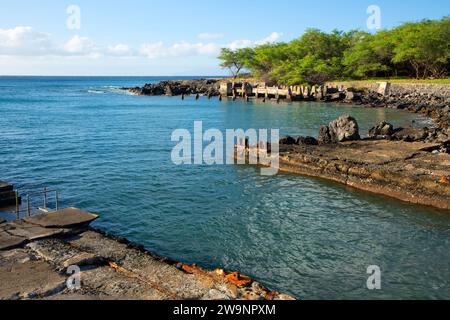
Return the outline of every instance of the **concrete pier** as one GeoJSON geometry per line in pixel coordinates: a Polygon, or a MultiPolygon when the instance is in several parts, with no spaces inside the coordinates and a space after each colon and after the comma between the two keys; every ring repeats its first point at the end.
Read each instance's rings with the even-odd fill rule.
{"type": "MultiPolygon", "coordinates": [[[[7,206],[16,205],[16,193],[14,189],[13,185],[3,181],[0,181],[0,208],[7,207],[7,206]]],[[[20,196],[17,200],[20,202],[20,196]]]]}

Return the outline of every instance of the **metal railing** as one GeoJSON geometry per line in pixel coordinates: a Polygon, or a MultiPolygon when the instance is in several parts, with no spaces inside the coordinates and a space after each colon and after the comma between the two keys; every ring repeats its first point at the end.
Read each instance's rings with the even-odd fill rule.
{"type": "Polygon", "coordinates": [[[59,210],[59,193],[57,190],[49,189],[46,187],[41,191],[27,192],[25,196],[25,209],[21,209],[21,198],[17,189],[15,192],[15,200],[16,204],[15,209],[16,218],[19,220],[22,212],[27,217],[32,216],[33,208],[31,204],[31,196],[42,196],[43,207],[37,207],[38,211],[43,212],[50,212],[59,210]],[[48,208],[48,202],[50,194],[54,194],[54,198],[55,208],[54,210],[48,208]]]}

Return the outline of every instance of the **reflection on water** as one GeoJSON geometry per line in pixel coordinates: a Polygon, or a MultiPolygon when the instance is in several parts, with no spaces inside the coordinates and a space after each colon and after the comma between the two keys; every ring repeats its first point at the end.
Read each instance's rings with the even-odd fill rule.
{"type": "Polygon", "coordinates": [[[282,134],[317,136],[319,125],[325,124],[346,112],[358,119],[362,133],[378,122],[386,120],[400,126],[425,123],[419,116],[394,110],[361,108],[312,103],[272,104],[186,99],[163,97],[140,97],[117,93],[116,87],[141,85],[151,79],[129,78],[0,78],[1,178],[24,190],[46,185],[61,190],[63,203],[100,213],[101,217],[96,226],[136,242],[161,255],[211,268],[221,266],[248,274],[273,288],[305,299],[386,298],[450,298],[450,260],[450,214],[437,210],[407,204],[380,196],[368,194],[319,179],[283,174],[273,177],[261,177],[257,168],[241,166],[174,166],[170,160],[172,130],[179,128],[192,129],[194,120],[203,120],[204,129],[211,128],[280,128],[282,134]],[[367,269],[371,265],[379,265],[382,270],[382,291],[366,290],[367,269]]]}

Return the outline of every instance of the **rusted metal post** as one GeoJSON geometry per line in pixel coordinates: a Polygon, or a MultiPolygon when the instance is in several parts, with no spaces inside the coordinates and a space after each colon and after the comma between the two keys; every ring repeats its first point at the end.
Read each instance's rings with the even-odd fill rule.
{"type": "Polygon", "coordinates": [[[16,217],[18,221],[20,218],[19,200],[19,193],[16,189],[15,193],[16,209],[16,217]]]}
{"type": "Polygon", "coordinates": [[[47,209],[47,187],[44,187],[44,192],[43,190],[44,194],[43,207],[45,209],[47,209]]]}
{"type": "Polygon", "coordinates": [[[56,201],[55,199],[56,205],[56,211],[60,210],[59,209],[59,196],[58,191],[55,191],[55,197],[56,201]]]}
{"type": "Polygon", "coordinates": [[[28,193],[26,197],[27,205],[27,216],[30,217],[31,215],[30,199],[30,197],[28,193]]]}

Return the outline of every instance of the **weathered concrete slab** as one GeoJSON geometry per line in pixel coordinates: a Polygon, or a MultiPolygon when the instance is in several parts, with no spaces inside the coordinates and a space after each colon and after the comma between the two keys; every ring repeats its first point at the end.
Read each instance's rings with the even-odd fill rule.
{"type": "Polygon", "coordinates": [[[39,259],[22,249],[18,249],[0,253],[0,299],[26,299],[44,297],[60,291],[64,289],[66,279],[53,270],[52,266],[48,263],[39,259]]]}
{"type": "Polygon", "coordinates": [[[98,218],[98,216],[82,210],[74,208],[68,208],[42,215],[33,217],[28,217],[24,219],[27,222],[41,226],[45,228],[70,228],[85,224],[89,224],[90,223],[98,218]]]}
{"type": "Polygon", "coordinates": [[[0,181],[0,192],[8,191],[12,191],[13,190],[13,186],[8,183],[4,181],[0,181]]]}
{"type": "Polygon", "coordinates": [[[3,250],[7,250],[18,247],[26,243],[27,239],[23,237],[15,236],[10,234],[6,231],[4,230],[0,230],[0,251],[3,250]]]}
{"type": "Polygon", "coordinates": [[[146,300],[243,299],[261,300],[268,299],[287,299],[282,295],[268,290],[238,273],[228,273],[221,269],[208,271],[194,265],[190,266],[174,262],[168,262],[130,244],[91,230],[74,234],[70,231],[85,229],[86,224],[94,220],[97,216],[75,209],[66,209],[61,211],[12,223],[7,223],[0,226],[0,246],[8,250],[0,250],[0,299],[45,299],[66,300],[77,299],[102,300],[121,299],[146,300]],[[71,266],[79,266],[81,274],[81,288],[72,291],[66,286],[67,270],[71,266]]]}
{"type": "Polygon", "coordinates": [[[30,241],[57,236],[63,234],[65,230],[63,229],[59,229],[53,228],[51,229],[28,223],[24,221],[17,221],[8,224],[10,228],[7,232],[12,235],[25,238],[30,241]]]}

